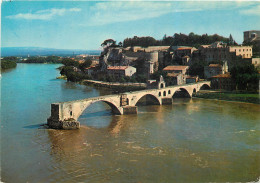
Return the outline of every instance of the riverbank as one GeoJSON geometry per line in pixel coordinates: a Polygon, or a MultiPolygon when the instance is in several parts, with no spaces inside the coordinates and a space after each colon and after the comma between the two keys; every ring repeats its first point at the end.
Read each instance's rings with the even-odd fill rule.
{"type": "Polygon", "coordinates": [[[142,90],[146,89],[146,83],[126,83],[112,82],[108,82],[92,80],[83,80],[81,83],[85,85],[90,85],[98,87],[103,87],[112,89],[114,92],[118,93],[132,91],[142,90]]]}
{"type": "Polygon", "coordinates": [[[249,103],[260,104],[260,96],[258,93],[254,93],[236,92],[232,92],[224,91],[226,92],[221,91],[205,90],[201,91],[200,91],[195,94],[194,93],[194,97],[208,99],[214,99],[230,101],[234,101],[245,102],[249,103]]]}
{"type": "Polygon", "coordinates": [[[15,61],[11,61],[3,60],[1,62],[1,69],[4,71],[10,69],[16,68],[17,67],[17,63],[15,61]]]}

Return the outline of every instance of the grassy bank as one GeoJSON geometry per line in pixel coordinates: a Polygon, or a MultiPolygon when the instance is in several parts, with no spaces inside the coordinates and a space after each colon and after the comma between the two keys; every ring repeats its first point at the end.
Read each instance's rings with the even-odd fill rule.
{"type": "Polygon", "coordinates": [[[260,104],[260,98],[258,93],[254,93],[236,92],[224,92],[202,91],[204,92],[199,92],[194,95],[194,97],[209,99],[214,99],[230,101],[235,101],[246,102],[251,103],[260,104]]]}

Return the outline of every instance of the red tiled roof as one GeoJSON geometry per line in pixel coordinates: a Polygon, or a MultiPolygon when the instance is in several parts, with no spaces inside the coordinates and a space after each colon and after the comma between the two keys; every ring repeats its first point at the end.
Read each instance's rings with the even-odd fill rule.
{"type": "Polygon", "coordinates": [[[192,49],[192,47],[181,47],[176,50],[183,50],[192,49]]]}
{"type": "Polygon", "coordinates": [[[125,70],[130,66],[111,66],[106,69],[108,70],[125,70]]]}
{"type": "Polygon", "coordinates": [[[210,64],[209,67],[223,67],[219,64],[210,64]]]}
{"type": "Polygon", "coordinates": [[[214,76],[210,77],[213,78],[230,78],[231,77],[230,73],[224,73],[226,74],[221,74],[214,76]]]}
{"type": "Polygon", "coordinates": [[[165,71],[169,71],[174,70],[172,71],[177,70],[183,70],[188,68],[190,66],[184,66],[174,65],[170,65],[172,66],[168,66],[163,69],[165,71]]]}

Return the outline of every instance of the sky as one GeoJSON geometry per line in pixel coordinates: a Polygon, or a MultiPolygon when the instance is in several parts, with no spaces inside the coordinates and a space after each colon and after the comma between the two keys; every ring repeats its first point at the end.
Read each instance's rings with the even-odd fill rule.
{"type": "Polygon", "coordinates": [[[164,35],[171,36],[175,33],[181,33],[188,34],[193,31],[196,34],[218,34],[227,37],[231,34],[237,43],[243,43],[243,31],[252,30],[260,30],[260,1],[177,1],[143,1],[139,0],[125,1],[50,1],[33,1],[3,0],[1,7],[1,47],[38,47],[64,49],[83,49],[92,50],[101,49],[100,45],[106,39],[110,38],[119,42],[128,37],[139,36],[151,36],[157,39],[162,39],[164,35]]]}

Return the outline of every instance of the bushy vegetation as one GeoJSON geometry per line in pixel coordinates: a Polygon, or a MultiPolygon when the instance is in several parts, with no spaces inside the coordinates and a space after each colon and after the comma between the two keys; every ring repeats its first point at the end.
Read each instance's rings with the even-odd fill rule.
{"type": "Polygon", "coordinates": [[[60,74],[66,76],[68,81],[77,82],[78,82],[84,79],[90,79],[90,77],[84,73],[84,69],[92,64],[92,60],[91,59],[87,57],[83,63],[80,63],[76,61],[69,58],[64,58],[61,63],[64,64],[64,67],[61,68],[60,74]],[[78,67],[80,70],[82,71],[78,71],[78,67]]]}
{"type": "Polygon", "coordinates": [[[232,68],[230,73],[234,81],[235,81],[236,87],[239,90],[257,90],[258,88],[259,80],[260,78],[257,70],[252,64],[249,64],[245,65],[240,65],[232,68]]]}
{"type": "Polygon", "coordinates": [[[207,44],[211,44],[217,41],[222,41],[228,44],[237,44],[233,39],[231,34],[229,38],[226,38],[217,34],[211,35],[204,34],[202,35],[197,35],[192,32],[188,35],[180,33],[176,33],[172,36],[166,36],[165,34],[162,40],[157,40],[152,37],[139,37],[135,36],[132,38],[126,38],[123,42],[123,47],[142,46],[140,47],[157,46],[190,46],[197,47],[201,45],[207,44]]]}
{"type": "Polygon", "coordinates": [[[2,60],[1,63],[1,67],[2,69],[6,69],[15,68],[17,65],[15,61],[2,60]]]}
{"type": "Polygon", "coordinates": [[[46,57],[30,57],[26,60],[21,62],[24,63],[61,63],[61,59],[57,56],[48,56],[46,57]]]}
{"type": "Polygon", "coordinates": [[[8,69],[15,68],[17,65],[16,61],[17,63],[17,57],[4,57],[1,61],[1,69],[8,69]]]}

